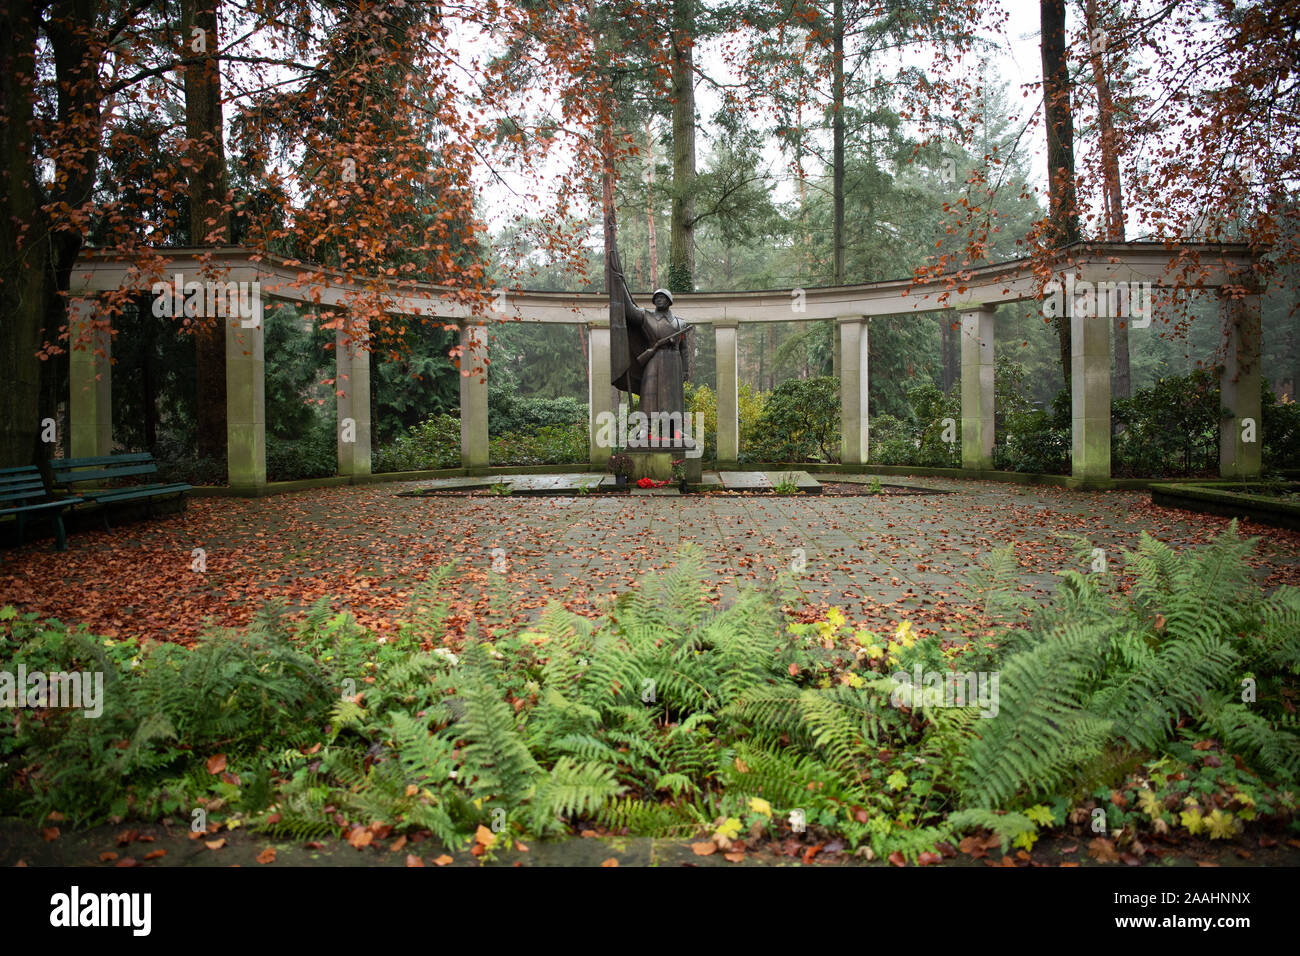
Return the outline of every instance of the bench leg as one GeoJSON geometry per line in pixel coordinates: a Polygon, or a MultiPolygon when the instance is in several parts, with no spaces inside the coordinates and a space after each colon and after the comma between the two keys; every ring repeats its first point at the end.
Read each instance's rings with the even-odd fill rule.
{"type": "Polygon", "coordinates": [[[56,537],[56,551],[67,551],[67,544],[65,528],[61,514],[54,515],[54,522],[56,537]]]}

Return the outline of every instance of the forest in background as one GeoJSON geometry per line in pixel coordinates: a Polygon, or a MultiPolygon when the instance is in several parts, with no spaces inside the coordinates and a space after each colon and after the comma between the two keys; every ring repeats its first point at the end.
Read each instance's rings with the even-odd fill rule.
{"type": "MultiPolygon", "coordinates": [[[[1279,396],[1293,396],[1300,366],[1293,150],[1297,14],[1283,3],[936,0],[495,4],[478,11],[423,3],[316,3],[285,19],[271,5],[186,0],[177,7],[102,1],[75,10],[64,4],[10,11],[8,61],[36,92],[8,91],[4,147],[14,169],[31,168],[31,185],[5,197],[18,231],[6,233],[4,346],[16,369],[4,454],[21,461],[40,408],[66,422],[67,350],[87,347],[68,327],[61,297],[78,250],[87,245],[135,257],[146,271],[166,246],[239,244],[327,269],[449,284],[464,301],[482,303],[495,287],[601,291],[606,248],[617,241],[637,291],[811,287],[881,280],[1052,252],[1075,241],[1168,238],[1247,242],[1265,254],[1265,375],[1279,396]],[[29,243],[32,225],[58,238],[44,248],[29,243]]],[[[458,374],[487,372],[500,451],[548,426],[570,429],[552,448],[560,460],[583,457],[571,432],[589,388],[584,329],[495,324],[488,369],[460,370],[453,333],[436,321],[396,321],[362,296],[348,313],[282,309],[268,317],[268,428],[273,477],[331,471],[333,338],[369,320],[375,343],[372,408],[376,454],[457,408],[458,374]]],[[[147,448],[195,477],[221,476],[224,456],[223,358],[209,328],[159,324],[139,298],[120,294],[96,321],[113,328],[115,438],[122,449],[147,448]]],[[[951,316],[877,318],[870,325],[871,414],[925,430],[910,393],[928,384],[951,399],[959,374],[951,316]]],[[[1114,394],[1118,400],[1219,362],[1218,306],[1194,295],[1140,330],[1115,320],[1114,394]]],[[[830,322],[742,327],[739,374],[755,408],[785,383],[830,375],[834,363],[830,322]]],[[[999,310],[996,351],[1033,410],[1047,414],[1067,384],[1069,336],[1025,304],[999,310]]],[[[696,335],[696,388],[715,386],[712,335],[696,335]]]]}

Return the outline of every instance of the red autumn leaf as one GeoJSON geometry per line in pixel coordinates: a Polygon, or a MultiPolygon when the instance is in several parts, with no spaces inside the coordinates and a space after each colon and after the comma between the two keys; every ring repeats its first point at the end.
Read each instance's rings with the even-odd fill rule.
{"type": "Polygon", "coordinates": [[[213,775],[218,775],[225,771],[227,764],[227,759],[225,754],[217,754],[212,756],[208,759],[206,764],[208,772],[213,775]]]}
{"type": "Polygon", "coordinates": [[[260,864],[268,864],[274,862],[276,858],[276,849],[273,847],[267,847],[256,857],[256,861],[260,864]]]}

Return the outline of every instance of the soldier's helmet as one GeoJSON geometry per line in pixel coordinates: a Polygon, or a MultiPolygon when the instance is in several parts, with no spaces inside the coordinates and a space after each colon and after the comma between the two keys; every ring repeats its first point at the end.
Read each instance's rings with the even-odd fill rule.
{"type": "Polygon", "coordinates": [[[652,301],[662,294],[667,298],[669,305],[673,304],[673,297],[669,290],[662,288],[656,290],[652,295],[652,301]]]}

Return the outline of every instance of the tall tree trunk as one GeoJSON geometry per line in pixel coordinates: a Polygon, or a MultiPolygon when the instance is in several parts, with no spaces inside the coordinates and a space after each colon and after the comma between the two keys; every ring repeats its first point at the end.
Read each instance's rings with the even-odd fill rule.
{"type": "Polygon", "coordinates": [[[668,288],[674,292],[691,292],[694,287],[695,261],[694,246],[696,172],[694,78],[693,70],[694,0],[674,0],[672,40],[673,152],[673,193],[671,213],[670,258],[668,288]]]}
{"type": "Polygon", "coordinates": [[[601,172],[603,225],[605,264],[605,291],[607,295],[612,293],[614,285],[613,264],[613,256],[617,241],[617,230],[614,182],[615,174],[615,147],[613,129],[613,102],[607,99],[601,139],[602,173],[601,172]]]}
{"type": "MultiPolygon", "coordinates": [[[[1097,97],[1107,235],[1108,241],[1125,242],[1125,229],[1122,184],[1118,153],[1118,143],[1114,127],[1114,104],[1105,67],[1105,34],[1097,32],[1101,29],[1097,0],[1084,0],[1085,24],[1090,43],[1090,60],[1097,97]]],[[[1115,316],[1113,320],[1115,367],[1114,393],[1117,398],[1131,397],[1131,372],[1128,323],[1124,317],[1115,316]]]]}
{"type": "MultiPolygon", "coordinates": [[[[99,78],[103,52],[92,41],[95,22],[100,6],[97,0],[61,0],[45,23],[59,81],[58,114],[59,136],[75,135],[87,148],[60,164],[48,199],[58,208],[82,209],[92,198],[98,167],[103,103],[99,78]]],[[[46,299],[44,339],[53,343],[67,325],[66,293],[70,290],[72,270],[85,241],[81,223],[54,229],[51,236],[54,289],[46,299]]],[[[62,395],[67,395],[68,356],[64,354],[42,362],[41,373],[45,405],[52,413],[62,395]]],[[[39,449],[39,457],[49,457],[53,445],[39,449]]]]}
{"type": "Polygon", "coordinates": [[[845,251],[844,230],[845,206],[844,188],[845,170],[844,75],[844,21],[843,0],[834,0],[832,29],[833,51],[832,74],[832,123],[833,141],[832,174],[833,196],[833,285],[843,285],[845,280],[844,255],[845,251]]]}
{"type": "MultiPolygon", "coordinates": [[[[1044,91],[1044,111],[1047,139],[1047,157],[1049,188],[1049,229],[1046,238],[1050,247],[1059,248],[1080,240],[1080,231],[1075,181],[1074,138],[1065,32],[1066,15],[1065,0],[1040,0],[1041,50],[1044,91]]],[[[1068,391],[1071,384],[1071,345],[1069,316],[1063,313],[1055,319],[1063,374],[1068,391]]]]}
{"type": "Polygon", "coordinates": [[[0,152],[4,165],[4,184],[0,191],[0,338],[0,365],[6,372],[6,387],[0,390],[0,466],[9,467],[31,464],[36,458],[40,437],[41,362],[37,357],[47,304],[54,287],[49,244],[31,239],[47,232],[33,161],[33,106],[30,90],[21,78],[34,76],[37,39],[37,15],[31,3],[14,0],[5,6],[0,39],[0,152]]]}
{"type": "MultiPolygon", "coordinates": [[[[218,19],[219,0],[183,0],[181,15],[183,51],[186,58],[203,57],[202,62],[184,69],[184,88],[186,108],[186,132],[191,144],[192,165],[189,180],[190,242],[197,246],[217,245],[230,243],[230,222],[226,201],[226,171],[221,102],[218,19]]],[[[226,352],[224,320],[213,320],[195,334],[196,364],[198,457],[225,462],[227,453],[226,352]]]]}
{"type": "Polygon", "coordinates": [[[27,464],[48,457],[54,447],[41,441],[41,418],[57,418],[67,358],[42,361],[36,356],[44,341],[54,342],[68,322],[63,294],[69,289],[72,268],[84,240],[80,225],[49,221],[42,204],[79,210],[91,195],[99,154],[100,85],[98,81],[99,53],[89,44],[90,28],[99,12],[96,0],[63,0],[46,8],[44,22],[32,3],[21,0],[6,5],[0,27],[0,140],[4,184],[0,191],[0,362],[7,371],[7,386],[0,397],[0,462],[7,466],[27,464]],[[21,79],[35,76],[38,27],[43,21],[58,86],[57,121],[52,130],[60,158],[49,185],[43,189],[37,172],[34,138],[34,110],[29,87],[21,79]]]}
{"type": "Polygon", "coordinates": [[[653,142],[653,124],[650,118],[646,121],[647,167],[646,181],[647,195],[647,221],[650,281],[649,286],[651,290],[659,287],[659,275],[657,238],[653,192],[655,180],[655,166],[653,142]]]}
{"type": "MultiPolygon", "coordinates": [[[[605,112],[601,143],[602,169],[601,177],[602,194],[603,231],[605,262],[605,282],[604,291],[608,297],[614,289],[613,258],[617,240],[617,231],[614,180],[615,174],[615,147],[613,126],[614,118],[614,106],[611,95],[605,102],[605,112]]],[[[612,406],[616,411],[624,400],[621,391],[613,386],[609,383],[612,406]]],[[[591,383],[590,367],[588,362],[589,395],[591,383]]]]}

